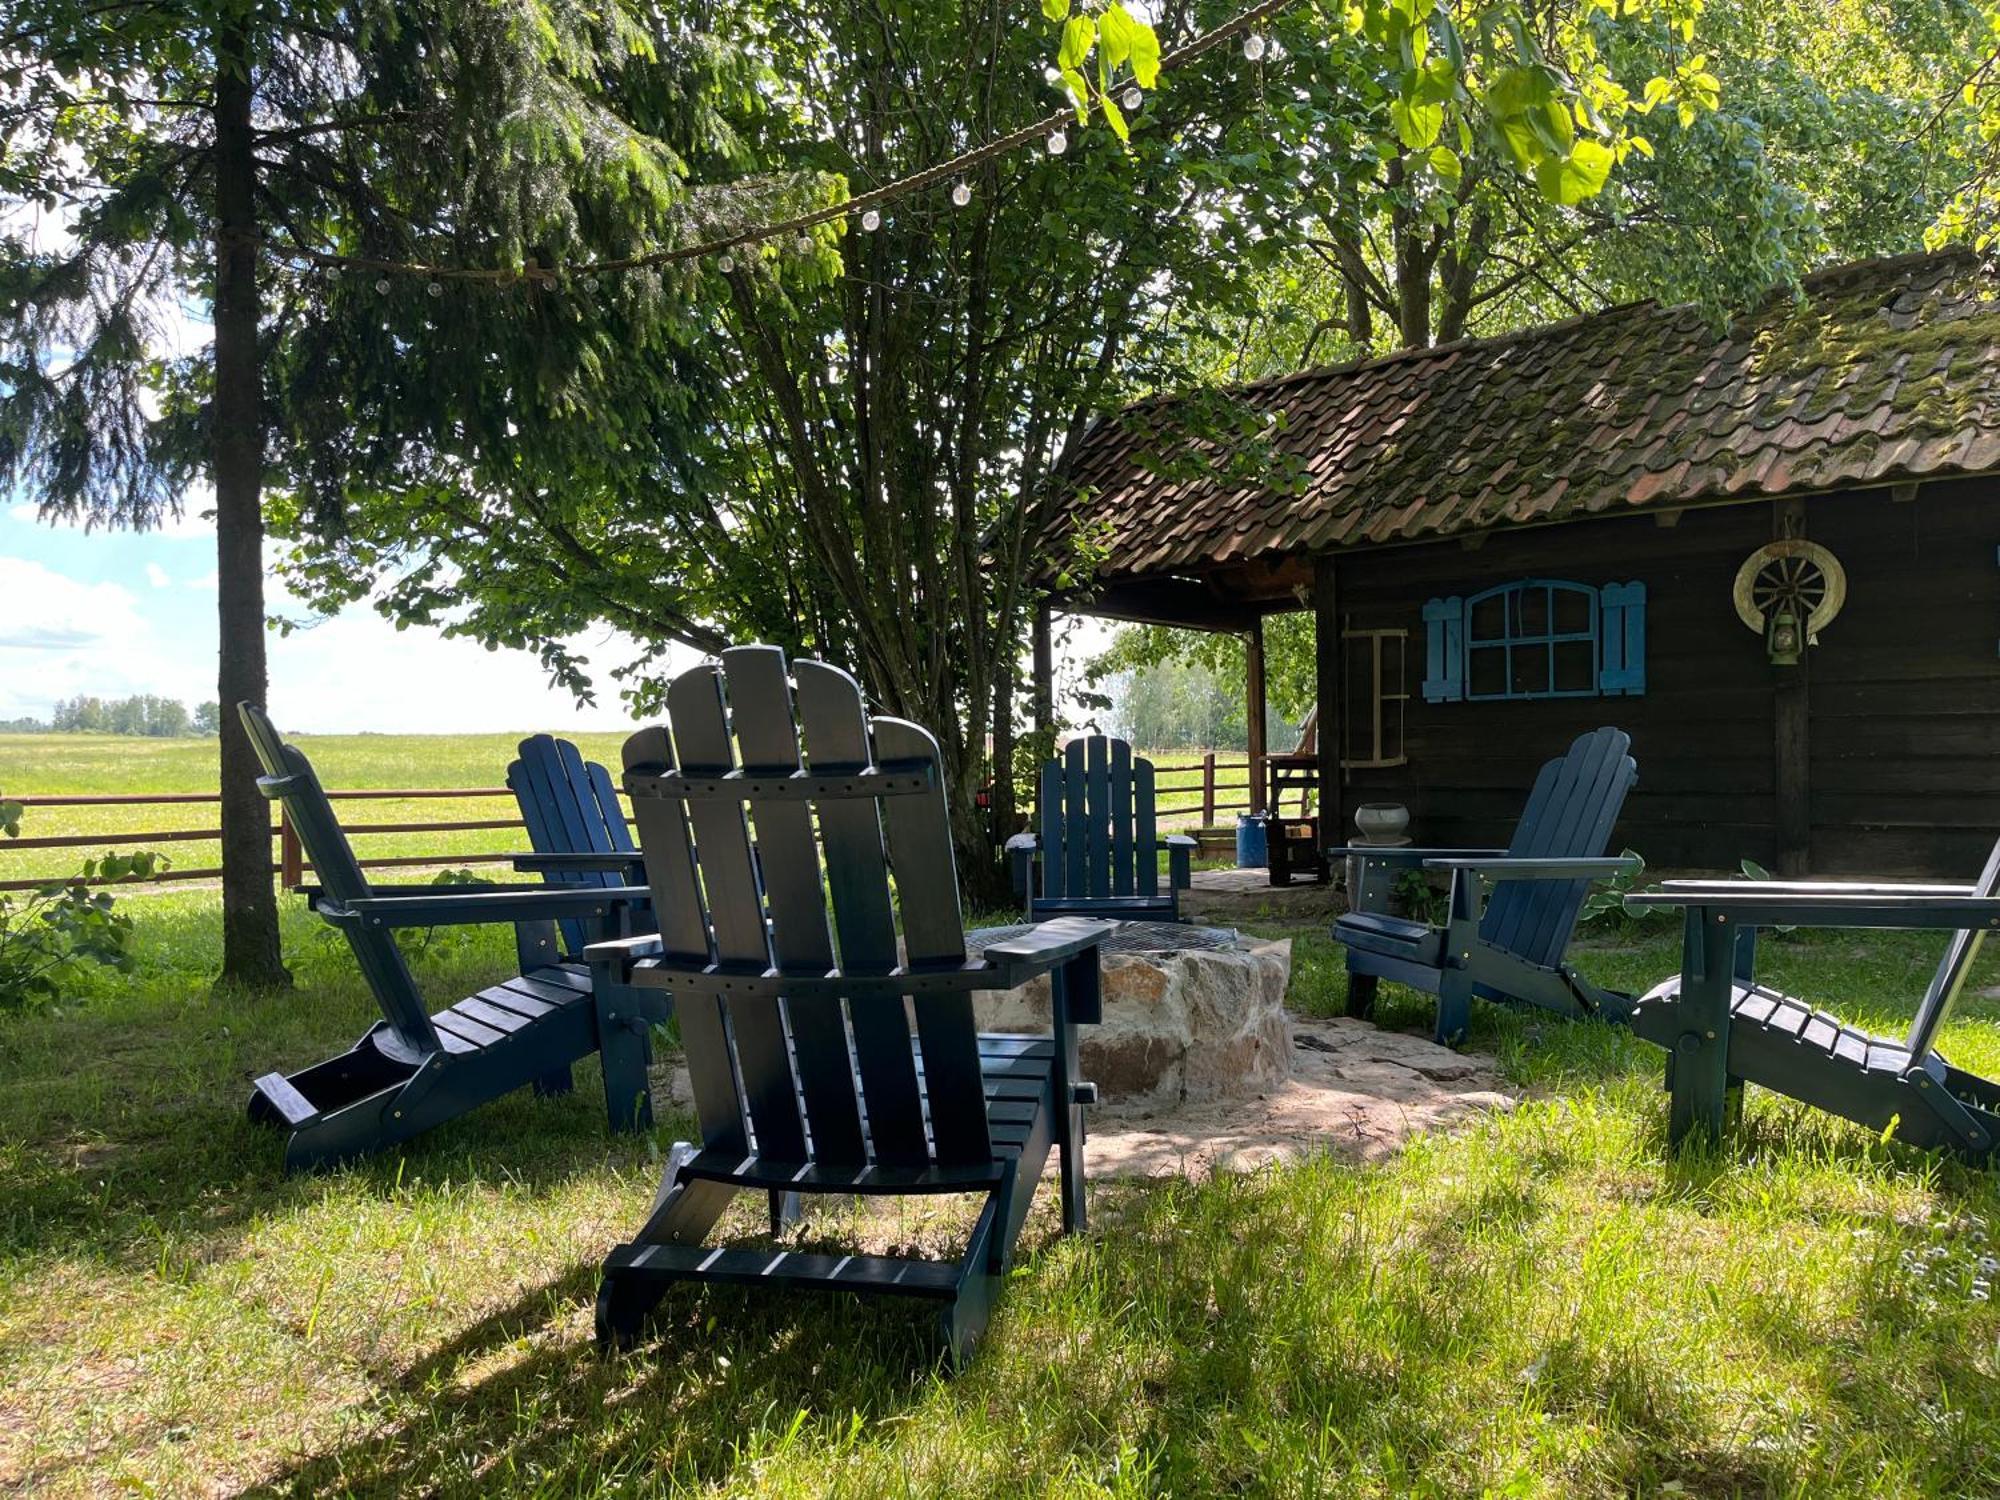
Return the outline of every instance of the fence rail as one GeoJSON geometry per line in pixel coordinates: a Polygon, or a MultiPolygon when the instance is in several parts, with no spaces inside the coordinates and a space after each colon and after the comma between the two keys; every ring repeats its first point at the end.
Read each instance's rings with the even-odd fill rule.
{"type": "MultiPolygon", "coordinates": [[[[1211,752],[1194,764],[1159,768],[1155,775],[1161,827],[1214,826],[1220,816],[1249,810],[1249,760],[1222,760],[1211,752]],[[1168,807],[1191,794],[1195,799],[1168,807]]],[[[344,824],[349,835],[449,833],[510,829],[521,835],[515,848],[493,852],[375,856],[357,860],[364,869],[422,866],[469,866],[505,863],[527,850],[527,838],[517,815],[497,818],[344,824]]],[[[222,830],[210,827],[193,829],[139,830],[26,837],[0,842],[0,858],[12,851],[134,848],[166,843],[218,841],[222,830]]],[[[30,794],[9,799],[25,808],[154,807],[220,804],[217,793],[30,794]]],[[[402,801],[446,799],[513,798],[507,787],[332,790],[325,794],[333,801],[402,801]]],[[[300,884],[311,867],[283,806],[268,832],[278,848],[270,868],[288,890],[300,884]]],[[[154,878],[164,881],[216,880],[222,876],[220,867],[171,868],[154,878]]],[[[0,880],[0,892],[36,889],[64,880],[62,876],[0,880]]],[[[90,884],[127,884],[99,879],[90,884]]]]}
{"type": "MultiPolygon", "coordinates": [[[[348,835],[438,833],[509,829],[522,833],[516,848],[495,852],[377,856],[357,860],[364,869],[448,865],[453,867],[503,863],[528,850],[526,836],[518,815],[500,818],[394,822],[344,823],[348,835]]],[[[173,842],[215,842],[222,836],[219,827],[191,829],[129,830],[88,834],[27,837],[0,842],[0,852],[76,848],[126,848],[173,842]]],[[[23,807],[121,807],[218,805],[221,797],[215,793],[158,793],[154,794],[30,795],[9,798],[23,807]]],[[[507,787],[330,790],[326,794],[332,801],[393,801],[496,798],[513,798],[507,787]]],[[[268,834],[278,842],[277,856],[269,867],[288,889],[299,885],[311,868],[282,804],[268,834]]],[[[170,882],[221,878],[221,868],[169,869],[153,879],[170,882]]],[[[40,878],[0,880],[0,891],[37,889],[65,879],[46,875],[40,878]]],[[[116,881],[94,880],[93,885],[129,883],[129,879],[116,881]]]]}

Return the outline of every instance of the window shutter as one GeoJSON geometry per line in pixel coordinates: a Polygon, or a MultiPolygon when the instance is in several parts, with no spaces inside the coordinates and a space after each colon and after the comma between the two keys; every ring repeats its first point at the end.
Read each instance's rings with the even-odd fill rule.
{"type": "Polygon", "coordinates": [[[1464,653],[1463,632],[1463,599],[1455,597],[1427,600],[1422,612],[1426,633],[1426,676],[1421,688],[1425,700],[1432,703],[1460,701],[1464,695],[1463,672],[1464,653]]]}
{"type": "Polygon", "coordinates": [[[1645,621],[1646,589],[1643,581],[1620,584],[1605,584],[1600,592],[1601,661],[1599,687],[1605,695],[1643,696],[1645,692],[1645,621]]]}

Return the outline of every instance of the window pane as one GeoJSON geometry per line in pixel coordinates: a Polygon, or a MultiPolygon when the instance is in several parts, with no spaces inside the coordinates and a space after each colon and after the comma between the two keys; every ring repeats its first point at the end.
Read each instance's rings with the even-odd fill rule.
{"type": "Polygon", "coordinates": [[[1579,694],[1595,693],[1596,685],[1596,668],[1594,643],[1587,640],[1560,642],[1554,646],[1556,679],[1555,690],[1562,693],[1579,694]]]}
{"type": "Polygon", "coordinates": [[[1499,641],[1507,638],[1507,610],[1509,594],[1501,593],[1476,602],[1471,610],[1468,625],[1469,638],[1474,641],[1499,641]]]}
{"type": "Polygon", "coordinates": [[[1549,661],[1548,648],[1544,645],[1516,646],[1511,649],[1511,690],[1515,696],[1544,695],[1549,691],[1549,661]]]}
{"type": "Polygon", "coordinates": [[[1505,695],[1508,689],[1506,673],[1506,649],[1498,647],[1474,648],[1468,652],[1468,695],[1472,697],[1497,697],[1505,695]]]}
{"type": "Polygon", "coordinates": [[[1515,602],[1515,628],[1512,633],[1515,639],[1529,639],[1546,636],[1548,632],[1548,590],[1539,586],[1526,586],[1513,591],[1515,602]]]}
{"type": "Polygon", "coordinates": [[[1553,591],[1555,633],[1569,635],[1587,634],[1592,629],[1591,612],[1591,596],[1584,591],[1573,589],[1557,589],[1553,591]]]}

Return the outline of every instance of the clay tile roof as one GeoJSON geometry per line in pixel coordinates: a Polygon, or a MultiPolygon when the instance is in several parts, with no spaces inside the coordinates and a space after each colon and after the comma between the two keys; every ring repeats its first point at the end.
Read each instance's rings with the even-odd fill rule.
{"type": "Polygon", "coordinates": [[[2000,468],[2000,272],[1968,251],[1950,250],[1861,262],[1818,272],[1720,332],[1693,308],[1640,303],[1518,333],[1316,370],[1234,388],[1228,395],[1267,415],[1261,441],[1293,477],[1284,486],[1260,482],[1253,438],[1196,436],[1184,398],[1156,397],[1134,404],[1090,430],[1066,468],[1087,498],[1043,534],[1044,545],[1058,550],[1079,516],[1088,517],[1100,578],[1180,572],[1253,559],[1650,507],[1773,495],[1808,482],[1815,491],[2000,468]]]}

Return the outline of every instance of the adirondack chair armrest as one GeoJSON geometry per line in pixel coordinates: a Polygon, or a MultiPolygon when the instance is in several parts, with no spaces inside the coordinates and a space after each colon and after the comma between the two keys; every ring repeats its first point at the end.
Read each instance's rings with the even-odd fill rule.
{"type": "Polygon", "coordinates": [[[657,933],[590,943],[584,950],[584,958],[594,971],[608,964],[619,983],[628,981],[634,967],[641,961],[658,957],[664,952],[662,941],[657,933]]]}
{"type": "Polygon", "coordinates": [[[1684,878],[1662,881],[1655,892],[1646,893],[1657,905],[1671,905],[1661,898],[1663,893],[1687,896],[1691,903],[1695,897],[1727,897],[1748,892],[1775,892],[1806,897],[1831,896],[1838,897],[1885,894],[1952,897],[1975,895],[1977,890],[1973,886],[1891,882],[1752,881],[1741,879],[1711,878],[1684,878]]]}
{"type": "Polygon", "coordinates": [[[1781,889],[1760,889],[1751,882],[1735,882],[1732,889],[1701,892],[1658,890],[1635,893],[1624,898],[1634,906],[1698,908],[1716,921],[1735,921],[1739,926],[1901,929],[2000,929],[2000,897],[1979,897],[1961,892],[1949,895],[1869,890],[1848,894],[1801,894],[1781,889]]]}
{"type": "Polygon", "coordinates": [[[981,955],[1004,970],[1007,987],[1022,983],[1102,943],[1115,929],[1116,923],[1072,916],[1043,920],[1029,931],[986,947],[981,955]]]}
{"type": "Polygon", "coordinates": [[[475,892],[441,890],[434,894],[404,894],[361,898],[340,903],[327,902],[318,906],[321,915],[334,922],[353,922],[372,927],[426,927],[448,925],[506,924],[573,916],[605,915],[620,906],[632,906],[651,901],[647,887],[541,887],[494,888],[475,892]]]}
{"type": "Polygon", "coordinates": [[[1430,861],[1440,859],[1493,859],[1505,857],[1507,851],[1498,849],[1454,848],[1436,848],[1360,845],[1331,847],[1323,851],[1329,861],[1358,857],[1370,862],[1393,866],[1422,867],[1430,861]]]}
{"type": "Polygon", "coordinates": [[[1158,847],[1169,855],[1169,880],[1171,889],[1182,890],[1191,889],[1191,858],[1198,845],[1196,840],[1190,836],[1177,834],[1166,836],[1158,841],[1158,847]]]}
{"type": "Polygon", "coordinates": [[[1638,860],[1619,857],[1585,858],[1514,858],[1502,857],[1451,857],[1425,859],[1424,869],[1453,872],[1454,876],[1461,871],[1503,879],[1555,880],[1608,879],[1623,873],[1636,873],[1640,867],[1638,860]]]}
{"type": "Polygon", "coordinates": [[[633,852],[610,852],[581,851],[575,852],[526,853],[509,856],[514,869],[524,873],[630,873],[639,876],[633,883],[643,883],[643,855],[633,852]]]}

